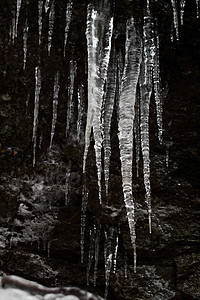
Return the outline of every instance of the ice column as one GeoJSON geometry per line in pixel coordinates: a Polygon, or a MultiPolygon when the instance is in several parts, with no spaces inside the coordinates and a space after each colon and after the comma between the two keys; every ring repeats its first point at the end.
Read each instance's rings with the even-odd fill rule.
{"type": "Polygon", "coordinates": [[[171,0],[171,2],[173,10],[173,24],[175,31],[176,35],[176,39],[179,40],[179,36],[178,21],[178,14],[177,5],[177,1],[175,0],[171,0]]]}
{"type": "Polygon", "coordinates": [[[35,102],[34,113],[33,130],[33,134],[32,138],[33,144],[33,168],[35,165],[35,156],[36,152],[37,138],[37,132],[38,122],[39,104],[39,100],[41,88],[41,73],[40,68],[38,65],[35,69],[35,102]]]}
{"type": "Polygon", "coordinates": [[[119,115],[118,132],[120,153],[121,167],[122,179],[122,183],[124,198],[127,214],[131,240],[132,245],[134,254],[134,271],[136,271],[136,239],[135,228],[134,205],[132,186],[132,175],[133,153],[133,122],[135,113],[134,109],[136,97],[136,92],[140,69],[141,57],[141,40],[139,35],[135,28],[134,23],[134,19],[132,18],[127,21],[126,35],[125,56],[125,62],[119,101],[119,115]]]}
{"type": "Polygon", "coordinates": [[[52,1],[49,13],[49,23],[48,38],[48,54],[50,57],[52,43],[53,29],[54,25],[55,13],[55,0],[52,0],[52,1]]]}
{"type": "Polygon", "coordinates": [[[67,41],[69,28],[71,20],[72,12],[72,8],[73,2],[71,1],[70,0],[68,4],[67,2],[66,13],[65,29],[64,44],[64,56],[65,58],[65,53],[67,41]]]}
{"type": "Polygon", "coordinates": [[[23,61],[23,69],[25,70],[26,65],[27,53],[27,43],[28,33],[29,29],[27,19],[26,20],[26,24],[24,28],[23,29],[23,50],[24,54],[23,61]]]}
{"type": "Polygon", "coordinates": [[[106,195],[108,195],[109,170],[110,159],[111,153],[111,146],[110,137],[111,121],[113,112],[114,104],[116,89],[116,81],[117,69],[116,64],[115,51],[112,51],[110,62],[108,69],[107,77],[106,88],[104,99],[103,121],[103,137],[104,159],[104,175],[105,179],[106,195]]]}
{"type": "Polygon", "coordinates": [[[53,109],[52,124],[51,133],[50,148],[51,150],[54,135],[55,133],[55,129],[57,118],[57,111],[58,101],[59,89],[60,91],[59,79],[60,75],[58,70],[54,78],[54,85],[53,102],[53,109]]]}
{"type": "MultiPolygon", "coordinates": [[[[88,150],[90,144],[90,140],[91,130],[93,129],[94,138],[95,142],[95,149],[97,172],[99,192],[99,199],[101,204],[101,175],[102,167],[101,160],[102,138],[102,130],[101,115],[103,99],[103,92],[105,80],[107,76],[107,71],[110,55],[111,46],[111,42],[113,27],[113,18],[111,18],[105,14],[101,14],[101,12],[96,11],[90,3],[88,6],[86,35],[87,40],[88,54],[88,103],[87,120],[85,134],[85,147],[83,161],[83,173],[85,173],[86,161],[88,150]]],[[[103,5],[102,11],[106,11],[108,5],[106,0],[103,5]]]]}
{"type": "Polygon", "coordinates": [[[42,27],[42,16],[43,4],[43,0],[38,0],[38,18],[39,34],[39,46],[41,43],[42,27]]]}

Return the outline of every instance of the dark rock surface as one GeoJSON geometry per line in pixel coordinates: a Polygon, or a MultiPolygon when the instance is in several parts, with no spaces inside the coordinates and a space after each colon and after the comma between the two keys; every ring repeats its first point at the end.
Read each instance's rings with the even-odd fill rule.
{"type": "MultiPolygon", "coordinates": [[[[160,63],[162,81],[168,92],[164,101],[164,145],[158,143],[154,100],[151,104],[150,119],[150,141],[152,200],[152,234],[148,234],[148,218],[144,201],[144,189],[142,175],[142,162],[140,161],[140,178],[136,177],[135,165],[133,169],[134,196],[136,200],[137,268],[137,274],[133,270],[133,257],[122,191],[120,165],[117,134],[116,107],[114,113],[111,133],[112,149],[110,171],[110,194],[104,198],[102,206],[99,205],[97,180],[93,146],[92,141],[88,154],[86,179],[89,195],[87,213],[84,263],[81,265],[80,242],[80,229],[82,189],[84,179],[82,169],[84,142],[78,143],[76,138],[77,92],[79,86],[84,84],[84,93],[87,94],[87,51],[85,34],[87,7],[86,1],[74,1],[73,17],[71,22],[65,59],[63,56],[63,45],[66,3],[60,0],[56,0],[56,15],[51,57],[47,56],[48,17],[43,10],[42,46],[38,47],[37,1],[22,1],[22,5],[18,29],[18,36],[15,40],[15,44],[9,43],[9,28],[16,3],[12,0],[0,0],[1,5],[0,18],[0,191],[0,269],[7,274],[15,274],[48,286],[77,286],[103,296],[105,287],[104,264],[104,230],[110,226],[120,227],[118,256],[116,273],[111,274],[108,299],[126,300],[200,299],[200,180],[200,87],[199,83],[200,77],[200,32],[199,21],[196,17],[195,1],[186,1],[184,24],[180,29],[180,40],[171,42],[170,37],[172,14],[170,1],[152,1],[152,14],[158,18],[160,41],[160,63]],[[34,69],[37,65],[41,55],[42,80],[36,158],[36,167],[32,168],[32,141],[34,98],[34,69]],[[100,240],[100,252],[97,283],[93,288],[93,265],[90,274],[90,286],[87,286],[87,270],[90,230],[94,223],[102,225],[100,240]],[[69,63],[73,58],[77,63],[77,72],[74,90],[74,116],[71,121],[69,135],[65,137],[66,115],[69,81],[69,63]],[[49,150],[52,113],[53,78],[58,69],[61,75],[57,125],[52,149],[49,150]],[[23,42],[22,33],[27,15],[29,22],[29,32],[26,70],[23,70],[23,42]],[[66,173],[71,169],[68,196],[69,204],[65,206],[66,182],[66,173]],[[127,270],[125,266],[127,259],[127,270]]],[[[137,21],[140,30],[145,1],[116,1],[115,13],[117,33],[116,48],[124,52],[125,21],[133,14],[137,21]]],[[[86,117],[87,98],[86,96],[84,111],[86,117]]]]}

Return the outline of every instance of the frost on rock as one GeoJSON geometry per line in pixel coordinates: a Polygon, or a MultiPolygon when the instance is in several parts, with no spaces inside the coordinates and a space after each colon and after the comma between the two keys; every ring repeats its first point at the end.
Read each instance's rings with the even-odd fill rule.
{"type": "Polygon", "coordinates": [[[104,1],[101,7],[96,10],[91,3],[88,5],[87,20],[87,26],[86,33],[88,53],[88,101],[87,120],[85,134],[85,146],[83,162],[83,173],[85,173],[87,155],[90,142],[91,131],[93,130],[95,145],[95,149],[99,193],[99,200],[101,204],[101,177],[102,165],[101,160],[102,138],[102,130],[101,115],[103,99],[104,87],[105,81],[107,77],[107,71],[110,57],[112,33],[113,29],[113,17],[109,17],[109,5],[108,1],[104,1]]]}
{"type": "Polygon", "coordinates": [[[59,81],[60,75],[58,70],[54,78],[54,84],[53,101],[53,109],[52,124],[51,133],[50,148],[51,150],[54,134],[55,134],[55,130],[57,119],[57,114],[58,98],[60,88],[59,81]]]}
{"type": "Polygon", "coordinates": [[[122,180],[122,184],[125,204],[126,208],[131,239],[134,255],[134,259],[135,271],[136,269],[136,240],[135,227],[134,204],[132,185],[133,152],[133,122],[135,113],[134,109],[135,105],[137,85],[139,76],[141,59],[142,52],[141,43],[141,39],[135,27],[133,17],[127,21],[126,37],[125,54],[125,61],[120,94],[119,101],[119,114],[118,133],[120,153],[121,166],[122,180]]]}
{"type": "Polygon", "coordinates": [[[33,134],[32,138],[33,144],[33,168],[35,165],[36,146],[37,144],[37,132],[38,122],[39,106],[39,102],[41,87],[41,73],[40,68],[39,66],[35,68],[35,102],[34,113],[33,130],[33,134]]]}
{"type": "Polygon", "coordinates": [[[72,13],[72,9],[73,3],[74,2],[70,1],[67,4],[66,11],[65,24],[65,28],[64,43],[64,56],[65,58],[65,53],[67,41],[69,28],[71,20],[72,13]]]}

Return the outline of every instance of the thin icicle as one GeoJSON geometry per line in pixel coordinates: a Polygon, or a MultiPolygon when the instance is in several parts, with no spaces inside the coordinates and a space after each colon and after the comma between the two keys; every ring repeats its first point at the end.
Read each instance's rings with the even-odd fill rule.
{"type": "Polygon", "coordinates": [[[58,101],[59,89],[60,91],[59,79],[60,75],[58,70],[54,78],[54,86],[53,103],[53,109],[52,124],[51,133],[50,148],[51,150],[54,135],[55,133],[55,128],[57,120],[57,111],[58,101]]]}
{"type": "Polygon", "coordinates": [[[157,120],[158,132],[158,138],[160,143],[162,144],[162,139],[163,141],[162,134],[163,136],[162,115],[162,110],[163,112],[162,106],[162,102],[160,88],[160,71],[159,52],[159,37],[157,32],[155,35],[155,45],[154,47],[152,46],[154,58],[153,75],[154,94],[155,101],[156,107],[157,120]]]}
{"type": "Polygon", "coordinates": [[[86,183],[84,183],[82,189],[82,199],[81,216],[81,237],[80,241],[81,249],[81,263],[83,263],[84,259],[84,248],[85,230],[86,218],[86,214],[88,199],[89,192],[86,186],[86,183]]]}
{"type": "Polygon", "coordinates": [[[111,125],[111,121],[113,112],[114,104],[116,89],[116,80],[117,72],[115,55],[115,51],[113,51],[108,70],[105,95],[104,111],[103,116],[103,137],[104,159],[104,175],[105,179],[106,195],[108,195],[109,172],[109,168],[111,152],[110,133],[111,125]]]}
{"type": "Polygon", "coordinates": [[[95,235],[94,248],[94,286],[96,286],[97,274],[98,268],[99,252],[100,235],[101,231],[101,225],[97,226],[95,234],[96,236],[95,235]]]}
{"type": "Polygon", "coordinates": [[[38,42],[39,40],[39,46],[41,43],[42,27],[42,16],[43,4],[43,0],[38,0],[38,18],[39,34],[39,38],[38,42]]]}
{"type": "Polygon", "coordinates": [[[117,260],[118,248],[118,236],[117,234],[116,240],[115,251],[114,252],[113,267],[113,273],[116,273],[117,264],[117,260]]]}
{"type": "Polygon", "coordinates": [[[127,264],[128,260],[127,255],[127,251],[125,251],[124,258],[124,276],[126,280],[128,277],[128,262],[127,264]]]}
{"type": "Polygon", "coordinates": [[[65,56],[66,45],[67,43],[68,33],[70,25],[71,20],[72,12],[73,1],[69,1],[69,3],[67,3],[66,11],[65,24],[65,28],[64,43],[64,58],[65,56]]]}
{"type": "Polygon", "coordinates": [[[136,91],[139,75],[141,59],[141,40],[139,35],[135,28],[134,23],[134,19],[132,18],[127,21],[125,53],[125,63],[123,75],[122,80],[122,85],[120,94],[119,105],[119,115],[118,132],[121,164],[122,182],[123,191],[129,226],[130,232],[131,241],[133,249],[134,255],[134,271],[136,271],[136,237],[135,228],[134,205],[132,186],[132,175],[133,153],[133,122],[135,113],[134,109],[136,97],[136,91]]]}
{"type": "Polygon", "coordinates": [[[143,61],[141,65],[140,80],[139,79],[141,99],[140,104],[140,123],[141,141],[141,145],[143,161],[143,171],[145,191],[145,197],[148,209],[149,221],[149,231],[151,234],[151,196],[150,173],[150,162],[149,153],[150,149],[149,146],[149,114],[150,100],[152,92],[152,73],[154,65],[154,50],[155,48],[153,36],[151,19],[150,12],[147,12],[147,14],[144,18],[143,35],[143,41],[144,45],[143,54],[143,61]]]}
{"type": "Polygon", "coordinates": [[[27,43],[28,33],[29,29],[27,19],[26,20],[26,24],[24,28],[23,29],[23,51],[24,55],[23,62],[23,68],[25,71],[26,66],[27,52],[27,43]]]}
{"type": "Polygon", "coordinates": [[[49,23],[48,38],[48,54],[50,57],[52,42],[53,31],[55,16],[55,0],[52,0],[52,1],[49,13],[49,23]]]}
{"type": "Polygon", "coordinates": [[[33,144],[33,168],[35,165],[36,146],[37,144],[37,134],[38,120],[39,106],[39,102],[41,87],[41,73],[40,68],[39,66],[35,68],[35,102],[34,113],[33,130],[33,134],[32,138],[33,144]]]}
{"type": "Polygon", "coordinates": [[[21,0],[17,0],[17,7],[16,18],[15,33],[15,37],[17,37],[18,31],[18,26],[20,13],[21,5],[21,0]]]}
{"type": "Polygon", "coordinates": [[[196,0],[197,14],[197,18],[199,18],[200,16],[200,1],[198,0],[196,0]]]}
{"type": "Polygon", "coordinates": [[[89,287],[89,276],[91,267],[93,262],[94,254],[94,226],[90,231],[90,241],[89,252],[88,259],[87,274],[87,284],[89,287]]]}
{"type": "Polygon", "coordinates": [[[137,91],[135,106],[135,110],[134,127],[135,144],[136,162],[136,174],[138,178],[139,176],[139,170],[140,152],[140,106],[140,98],[139,91],[137,91]]]}
{"type": "Polygon", "coordinates": [[[28,115],[28,108],[30,97],[30,92],[28,92],[26,103],[26,115],[28,115]]]}
{"type": "MultiPolygon", "coordinates": [[[[101,160],[102,138],[102,133],[101,114],[103,99],[103,91],[105,80],[107,76],[107,71],[110,55],[111,46],[111,42],[113,27],[113,18],[110,18],[96,11],[91,4],[88,5],[87,26],[86,34],[88,51],[88,104],[87,121],[85,133],[85,147],[83,161],[83,173],[85,173],[86,161],[88,150],[90,143],[90,138],[92,127],[93,131],[95,144],[95,150],[97,171],[99,194],[99,200],[101,204],[101,175],[102,167],[101,160]],[[99,46],[103,45],[103,40],[105,45],[103,49],[99,46]]],[[[104,5],[108,4],[105,1],[104,5]]]]}
{"type": "Polygon", "coordinates": [[[66,173],[66,177],[65,190],[65,205],[68,205],[69,203],[69,197],[68,197],[69,195],[70,185],[71,169],[71,163],[70,161],[68,168],[68,169],[66,173]]]}
{"type": "Polygon", "coordinates": [[[183,25],[184,10],[186,2],[186,0],[180,0],[180,13],[181,25],[183,25]]]}
{"type": "Polygon", "coordinates": [[[173,25],[175,30],[176,36],[176,40],[179,40],[179,36],[178,21],[178,14],[177,5],[177,1],[175,0],[171,0],[171,2],[173,10],[173,25]]]}
{"type": "Polygon", "coordinates": [[[84,87],[82,84],[78,89],[78,110],[77,127],[77,139],[80,145],[83,141],[83,122],[85,107],[85,102],[84,87]]]}
{"type": "Polygon", "coordinates": [[[15,39],[16,27],[16,12],[14,11],[12,11],[13,17],[12,18],[11,33],[11,41],[14,46],[15,39]]]}
{"type": "Polygon", "coordinates": [[[74,88],[74,83],[76,75],[77,66],[76,61],[72,61],[71,59],[70,64],[70,71],[68,87],[68,91],[67,108],[67,112],[66,129],[66,138],[67,136],[69,131],[70,125],[74,110],[73,102],[74,88]]]}
{"type": "Polygon", "coordinates": [[[49,259],[50,256],[50,247],[51,243],[50,240],[47,244],[47,255],[49,259]]]}

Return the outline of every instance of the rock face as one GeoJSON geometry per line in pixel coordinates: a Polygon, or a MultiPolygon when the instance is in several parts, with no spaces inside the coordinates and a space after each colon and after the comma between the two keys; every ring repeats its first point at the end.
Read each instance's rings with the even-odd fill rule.
{"type": "MultiPolygon", "coordinates": [[[[87,105],[87,46],[86,37],[87,1],[74,1],[64,58],[63,54],[66,19],[66,2],[59,0],[55,1],[55,15],[50,55],[48,55],[50,40],[48,36],[50,11],[52,12],[53,1],[43,1],[41,43],[38,40],[38,2],[33,0],[22,1],[21,4],[16,37],[17,1],[11,0],[2,2],[2,9],[0,13],[0,116],[1,120],[0,135],[0,269],[7,274],[14,274],[50,287],[57,286],[77,286],[103,296],[107,277],[108,293],[107,298],[119,300],[164,299],[200,299],[200,269],[199,265],[200,251],[200,183],[199,120],[200,38],[199,21],[196,17],[196,1],[186,1],[184,17],[184,23],[180,28],[179,41],[172,42],[170,38],[173,13],[170,1],[149,1],[153,16],[157,18],[160,41],[160,65],[163,88],[163,126],[163,145],[159,144],[157,132],[155,105],[152,98],[150,105],[150,146],[152,205],[152,233],[148,234],[148,215],[144,201],[145,193],[142,175],[142,158],[139,163],[139,177],[135,176],[137,167],[133,166],[133,188],[136,206],[136,218],[137,272],[134,274],[133,255],[123,197],[117,129],[117,102],[114,108],[111,129],[111,151],[109,193],[106,197],[104,189],[101,206],[98,199],[98,188],[93,136],[88,152],[86,174],[82,175],[82,167],[84,148],[84,129],[86,125],[87,105]],[[36,164],[33,169],[33,144],[32,140],[35,103],[35,67],[41,66],[41,86],[38,116],[36,150],[36,164]],[[86,184],[88,195],[84,259],[82,264],[80,250],[82,191],[86,184]],[[51,150],[50,145],[53,112],[55,108],[53,101],[55,75],[58,70],[60,74],[59,83],[60,87],[57,110],[57,120],[51,150]],[[104,254],[114,253],[118,244],[116,271],[105,274],[104,254]],[[99,237],[99,257],[96,286],[93,274],[95,267],[93,248],[98,249],[97,241],[99,237]],[[25,30],[28,26],[27,52],[25,50],[25,30]],[[26,52],[26,63],[24,68],[24,56],[26,52]]],[[[113,34],[117,51],[122,53],[122,65],[124,58],[125,24],[128,18],[134,16],[139,32],[142,32],[142,19],[145,1],[113,1],[112,6],[114,17],[114,30],[113,34]]],[[[109,258],[105,268],[109,271],[109,258]]],[[[68,19],[71,12],[68,7],[68,19]]]]}

